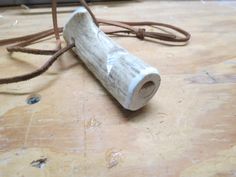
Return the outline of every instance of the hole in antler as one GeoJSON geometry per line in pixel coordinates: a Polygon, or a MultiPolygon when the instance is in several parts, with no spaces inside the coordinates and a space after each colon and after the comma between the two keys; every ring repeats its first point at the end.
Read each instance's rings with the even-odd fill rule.
{"type": "Polygon", "coordinates": [[[155,90],[155,83],[153,81],[149,81],[145,83],[144,84],[141,88],[139,92],[140,97],[141,97],[145,98],[150,96],[151,95],[152,95],[155,90]]]}

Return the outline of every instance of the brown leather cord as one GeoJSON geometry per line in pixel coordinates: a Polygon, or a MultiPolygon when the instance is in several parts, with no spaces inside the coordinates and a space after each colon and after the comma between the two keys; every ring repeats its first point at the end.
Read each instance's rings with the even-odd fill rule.
{"type": "Polygon", "coordinates": [[[33,72],[18,76],[12,77],[1,79],[0,80],[0,84],[5,84],[14,83],[31,79],[40,75],[47,71],[49,68],[58,58],[60,56],[67,51],[74,47],[74,44],[71,44],[59,50],[53,55],[49,58],[49,59],[43,66],[38,69],[34,71],[33,72]]]}
{"type": "Polygon", "coordinates": [[[93,22],[97,25],[95,26],[99,27],[99,24],[95,16],[89,7],[87,3],[83,0],[79,0],[82,5],[84,6],[91,16],[93,20],[93,22]]]}
{"type": "Polygon", "coordinates": [[[127,29],[126,31],[119,30],[115,31],[107,31],[106,33],[112,34],[121,33],[131,33],[136,34],[137,37],[142,40],[146,37],[148,37],[165,41],[174,42],[188,42],[191,36],[190,34],[182,29],[179,28],[168,24],[153,22],[132,22],[114,21],[101,19],[97,19],[99,24],[102,24],[114,26],[122,28],[127,29]],[[135,28],[135,26],[156,26],[168,28],[178,32],[183,35],[185,36],[183,37],[179,37],[175,35],[166,33],[151,32],[147,32],[146,29],[142,28],[135,28]]]}
{"type": "MultiPolygon", "coordinates": [[[[9,52],[18,51],[28,53],[44,55],[47,54],[53,54],[45,64],[40,68],[30,73],[23,75],[6,78],[0,79],[0,84],[5,84],[14,83],[31,79],[40,75],[47,71],[48,69],[59,57],[61,55],[70,49],[74,47],[74,44],[71,44],[62,49],[61,48],[61,43],[59,31],[63,31],[58,28],[57,21],[57,4],[56,0],[52,0],[52,11],[53,27],[53,31],[48,30],[37,34],[32,35],[24,36],[20,38],[16,38],[17,41],[24,41],[14,46],[6,48],[9,52]],[[54,50],[43,50],[37,49],[25,48],[22,46],[27,46],[33,42],[43,38],[49,35],[50,35],[52,34],[50,33],[55,34],[56,42],[56,49],[54,50]]],[[[10,40],[6,40],[3,42],[11,42],[15,43],[15,41],[11,39],[10,40]]]]}
{"type": "Polygon", "coordinates": [[[12,46],[13,47],[8,47],[7,50],[9,52],[19,52],[31,54],[40,55],[52,55],[58,51],[59,50],[45,50],[30,48],[26,48],[22,47],[12,46]]]}
{"type": "MultiPolygon", "coordinates": [[[[19,52],[35,54],[42,55],[51,55],[53,54],[61,48],[61,44],[60,40],[57,40],[56,48],[52,50],[45,50],[37,49],[25,48],[24,46],[31,44],[36,41],[42,39],[51,35],[54,34],[53,28],[52,30],[48,30],[43,32],[43,33],[38,34],[38,33],[30,35],[30,36],[34,36],[30,38],[21,38],[23,41],[19,43],[18,44],[13,46],[7,47],[8,52],[19,52]],[[25,39],[27,39],[27,40],[23,40],[25,39]]],[[[63,28],[58,28],[59,33],[62,32],[63,28]]],[[[10,40],[6,42],[10,43],[12,40],[14,43],[14,40],[8,39],[10,40]]],[[[2,44],[0,40],[0,45],[2,44]]]]}
{"type": "MultiPolygon", "coordinates": [[[[53,26],[53,30],[51,31],[46,31],[43,33],[41,33],[18,44],[13,46],[7,47],[8,52],[20,52],[33,54],[42,55],[51,55],[58,51],[61,47],[60,33],[62,30],[62,28],[58,28],[57,17],[57,2],[54,0],[52,2],[52,14],[53,26]],[[33,42],[43,38],[54,33],[56,40],[56,48],[53,50],[44,50],[38,49],[27,48],[23,47],[26,46],[32,43],[33,42]]],[[[23,39],[24,41],[24,38],[23,39]]]]}
{"type": "MultiPolygon", "coordinates": [[[[42,67],[30,73],[24,75],[13,77],[8,78],[0,79],[0,84],[5,84],[23,81],[33,78],[40,75],[46,71],[58,58],[61,55],[65,52],[74,47],[74,44],[71,44],[61,50],[61,45],[60,34],[63,30],[63,28],[58,28],[57,19],[57,7],[56,9],[57,4],[56,0],[52,0],[52,11],[53,29],[48,30],[37,33],[15,38],[0,40],[0,45],[3,45],[16,43],[18,44],[6,48],[10,52],[21,52],[42,55],[53,55],[42,67]],[[56,48],[51,50],[47,50],[28,48],[25,47],[39,40],[54,34],[55,35],[56,41],[56,48]]],[[[174,26],[168,24],[153,22],[130,22],[116,21],[101,19],[97,19],[87,4],[84,0],[79,0],[81,4],[85,7],[91,16],[94,22],[97,26],[101,25],[108,26],[115,26],[123,29],[104,31],[107,34],[114,34],[123,33],[127,34],[128,33],[135,34],[137,38],[143,40],[146,38],[151,38],[164,41],[171,42],[189,42],[191,35],[184,30],[174,26]],[[177,36],[168,32],[164,33],[156,32],[148,32],[145,28],[141,28],[137,26],[143,26],[162,27],[170,29],[175,31],[181,34],[183,36],[177,36]]]]}
{"type": "Polygon", "coordinates": [[[58,27],[57,18],[57,2],[56,0],[52,0],[52,13],[53,27],[55,35],[56,41],[56,48],[55,50],[57,51],[61,49],[61,43],[59,31],[58,27]]]}
{"type": "Polygon", "coordinates": [[[0,46],[4,45],[11,44],[24,41],[30,39],[34,37],[39,36],[43,34],[48,34],[49,32],[51,36],[51,34],[55,34],[54,33],[53,29],[48,29],[50,30],[47,30],[40,32],[32,34],[19,37],[6,39],[0,40],[0,46]]]}
{"type": "MultiPolygon", "coordinates": [[[[116,21],[101,19],[96,19],[94,15],[89,8],[85,1],[81,0],[80,1],[82,5],[84,5],[89,12],[95,22],[96,23],[100,25],[108,25],[126,29],[127,30],[123,30],[103,31],[108,34],[125,33],[131,33],[135,34],[138,38],[143,40],[146,37],[148,37],[165,41],[174,42],[186,42],[191,38],[190,34],[182,29],[179,28],[168,24],[153,22],[128,22],[116,21]],[[179,37],[175,35],[166,33],[151,32],[147,32],[146,29],[142,28],[136,28],[136,26],[156,26],[168,28],[176,31],[180,33],[186,37],[182,38],[184,37],[179,37]]],[[[39,38],[35,40],[41,39],[42,38],[46,36],[48,36],[47,33],[49,31],[50,35],[55,33],[52,31],[47,30],[47,31],[42,32],[34,34],[27,36],[19,37],[21,38],[16,38],[5,40],[0,40],[0,45],[7,43],[15,42],[16,40],[20,41],[21,40],[25,40],[25,38],[24,37],[30,38],[31,36],[33,37],[35,36],[39,38]],[[42,34],[41,38],[40,34],[42,34]]],[[[56,24],[54,24],[54,29],[59,29],[58,32],[62,32],[63,28],[57,28],[57,20],[54,20],[56,24]]],[[[55,10],[51,11],[54,12],[51,14],[56,14],[55,10]]],[[[31,42],[25,42],[29,44],[31,42]]],[[[19,47],[18,44],[17,47],[19,47]]],[[[47,50],[46,53],[48,53],[47,50]]]]}
{"type": "Polygon", "coordinates": [[[53,14],[52,12],[53,27],[55,35],[56,40],[60,40],[60,37],[58,29],[57,16],[57,1],[56,0],[52,0],[52,10],[53,14]]]}

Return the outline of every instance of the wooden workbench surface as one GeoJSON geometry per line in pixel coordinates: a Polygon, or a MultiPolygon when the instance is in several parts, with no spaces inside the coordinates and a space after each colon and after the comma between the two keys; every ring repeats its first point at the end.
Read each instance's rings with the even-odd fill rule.
{"type": "MultiPolygon", "coordinates": [[[[189,31],[192,35],[192,39],[188,46],[169,46],[157,43],[143,41],[133,38],[113,37],[116,41],[124,47],[160,70],[162,78],[161,86],[157,94],[145,108],[136,112],[129,112],[122,109],[78,59],[71,52],[67,52],[49,71],[41,76],[26,82],[0,86],[0,177],[29,177],[33,176],[82,177],[126,177],[130,176],[139,177],[235,177],[236,173],[236,27],[236,2],[218,1],[148,1],[106,3],[101,5],[93,5],[92,8],[97,16],[105,18],[130,21],[137,21],[152,20],[176,25],[189,31]],[[39,96],[40,102],[31,105],[27,104],[27,99],[32,96],[39,96]]],[[[0,39],[23,35],[51,28],[50,10],[46,8],[42,9],[25,9],[21,7],[13,9],[7,8],[0,9],[0,39]]],[[[19,53],[9,55],[2,46],[0,52],[0,78],[26,73],[33,70],[43,64],[49,56],[37,56],[19,53]]],[[[74,7],[59,8],[59,22],[61,26],[65,23],[74,7]]],[[[54,38],[33,46],[44,48],[54,47],[54,38]]]]}

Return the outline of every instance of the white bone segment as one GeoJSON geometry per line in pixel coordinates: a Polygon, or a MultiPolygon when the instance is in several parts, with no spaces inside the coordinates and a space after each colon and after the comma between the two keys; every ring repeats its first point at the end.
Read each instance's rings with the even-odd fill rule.
{"type": "Polygon", "coordinates": [[[117,44],[111,39],[95,25],[90,15],[85,8],[81,7],[74,12],[65,26],[63,36],[68,44],[75,43],[73,50],[102,84],[125,109],[132,110],[137,110],[144,106],[154,96],[160,85],[160,76],[158,70],[145,63],[141,60],[124,49],[117,44]]]}

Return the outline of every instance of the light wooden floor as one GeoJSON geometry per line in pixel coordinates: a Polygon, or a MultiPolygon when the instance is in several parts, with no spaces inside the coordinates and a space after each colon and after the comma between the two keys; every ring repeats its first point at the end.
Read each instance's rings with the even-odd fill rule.
{"type": "MultiPolygon", "coordinates": [[[[159,69],[162,77],[161,87],[157,94],[145,108],[137,112],[128,112],[122,109],[107,93],[75,56],[70,52],[66,53],[47,73],[30,81],[0,86],[0,177],[30,177],[34,176],[81,177],[126,177],[130,176],[139,177],[236,177],[236,171],[236,6],[236,2],[224,1],[142,1],[111,3],[91,6],[98,17],[130,21],[152,20],[176,25],[185,29],[192,34],[192,39],[188,46],[176,47],[142,41],[132,38],[112,38],[124,47],[150,64],[159,69]],[[28,106],[26,99],[35,93],[42,99],[36,104],[28,106]],[[37,159],[48,159],[39,165],[37,159]]],[[[31,10],[3,8],[0,11],[0,39],[17,36],[48,29],[51,25],[50,9],[31,9],[31,10]]],[[[0,78],[26,73],[40,66],[49,57],[15,53],[10,56],[2,46],[0,52],[0,78]]],[[[73,8],[60,8],[59,18],[61,26],[65,23],[73,8]]],[[[43,48],[54,47],[54,39],[34,45],[43,48]]]]}

